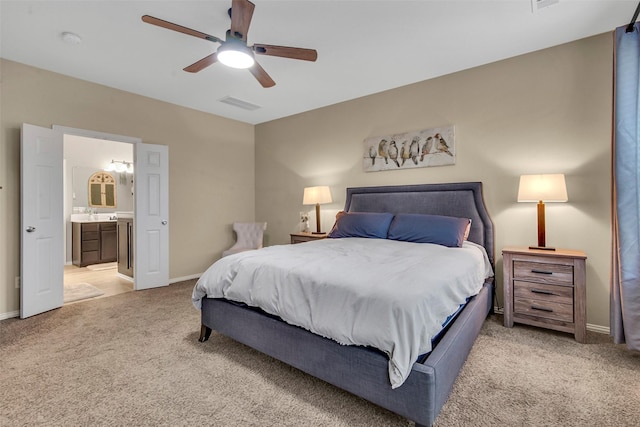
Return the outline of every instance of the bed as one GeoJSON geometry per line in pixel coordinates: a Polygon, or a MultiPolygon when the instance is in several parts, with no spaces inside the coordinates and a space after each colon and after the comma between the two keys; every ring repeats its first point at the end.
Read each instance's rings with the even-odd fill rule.
{"type": "MultiPolygon", "coordinates": [[[[201,310],[201,332],[199,340],[204,343],[214,330],[334,385],[412,420],[419,426],[431,426],[448,397],[454,382],[468,355],[487,315],[492,309],[494,286],[493,275],[485,274],[479,282],[477,294],[467,299],[443,331],[434,338],[427,354],[411,360],[406,373],[397,384],[390,383],[392,354],[366,345],[341,345],[337,341],[309,331],[309,327],[296,326],[260,309],[219,297],[212,292],[204,298],[202,289],[194,288],[194,297],[198,291],[197,305],[201,310]]],[[[484,205],[481,182],[347,188],[344,213],[382,213],[395,215],[410,214],[432,215],[470,219],[465,246],[483,246],[486,260],[493,268],[495,254],[493,224],[484,205]]],[[[303,243],[306,252],[311,251],[315,242],[303,243]]],[[[329,247],[334,243],[327,240],[323,245],[329,247]]],[[[363,239],[343,239],[355,242],[363,239]]],[[[271,251],[280,251],[286,248],[277,248],[271,251]]]]}

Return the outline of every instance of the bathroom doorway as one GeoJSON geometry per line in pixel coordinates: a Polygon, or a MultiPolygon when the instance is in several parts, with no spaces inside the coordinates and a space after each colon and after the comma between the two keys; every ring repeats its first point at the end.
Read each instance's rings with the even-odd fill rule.
{"type": "Polygon", "coordinates": [[[133,269],[125,267],[133,261],[129,255],[133,244],[133,236],[130,230],[134,212],[134,200],[133,195],[134,173],[133,144],[129,143],[75,135],[65,134],[63,138],[64,200],[64,303],[68,304],[130,292],[134,290],[133,269]],[[92,177],[104,175],[108,177],[114,190],[108,204],[102,205],[91,199],[92,177]],[[119,265],[119,261],[122,256],[129,258],[119,265]],[[127,224],[123,218],[128,218],[128,229],[127,224]],[[124,247],[120,241],[124,240],[124,247]]]}
{"type": "MultiPolygon", "coordinates": [[[[132,219],[134,242],[133,250],[134,290],[142,290],[169,285],[169,154],[167,146],[143,143],[141,139],[55,125],[50,129],[23,123],[21,135],[21,236],[20,267],[21,275],[20,298],[20,317],[25,318],[63,306],[63,262],[59,248],[64,247],[63,180],[64,169],[63,148],[63,137],[68,134],[129,143],[133,145],[136,176],[134,187],[135,215],[132,219]]],[[[95,194],[101,197],[101,190],[95,194]]],[[[90,235],[86,240],[92,240],[90,235]]]]}

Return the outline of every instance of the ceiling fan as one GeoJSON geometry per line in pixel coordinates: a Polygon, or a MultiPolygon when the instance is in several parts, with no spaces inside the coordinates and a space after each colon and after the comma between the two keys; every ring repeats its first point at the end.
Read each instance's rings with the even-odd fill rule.
{"type": "Polygon", "coordinates": [[[217,51],[184,68],[184,71],[195,73],[218,61],[233,68],[247,68],[264,88],[275,86],[275,82],[255,60],[255,54],[281,57],[300,60],[313,61],[317,60],[317,50],[309,49],[261,44],[247,45],[247,35],[255,6],[250,0],[232,0],[232,6],[228,12],[231,18],[231,28],[227,30],[225,40],[173,23],[147,15],[141,16],[144,22],[220,44],[217,51]]]}

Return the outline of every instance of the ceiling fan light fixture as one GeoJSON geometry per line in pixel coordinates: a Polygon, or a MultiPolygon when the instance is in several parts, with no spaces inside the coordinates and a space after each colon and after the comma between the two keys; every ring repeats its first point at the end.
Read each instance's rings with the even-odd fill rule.
{"type": "Polygon", "coordinates": [[[249,68],[254,65],[255,62],[253,52],[247,47],[239,43],[231,43],[227,42],[218,48],[217,53],[217,57],[218,61],[225,65],[233,68],[244,69],[249,68]]]}
{"type": "MultiPolygon", "coordinates": [[[[234,68],[248,69],[263,88],[275,87],[275,82],[255,59],[255,54],[315,62],[317,58],[317,51],[311,49],[261,44],[247,45],[247,36],[255,5],[249,0],[232,0],[232,6],[228,13],[231,18],[231,26],[226,32],[225,41],[217,37],[186,27],[148,15],[143,15],[141,19],[146,23],[212,42],[221,44],[217,50],[183,69],[185,72],[196,73],[213,64],[220,61],[223,65],[234,68]]],[[[559,1],[557,0],[543,0],[547,1],[559,1]]]]}

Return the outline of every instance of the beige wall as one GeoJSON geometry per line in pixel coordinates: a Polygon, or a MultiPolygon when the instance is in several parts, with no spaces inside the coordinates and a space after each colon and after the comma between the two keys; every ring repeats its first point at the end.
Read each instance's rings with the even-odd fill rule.
{"type": "Polygon", "coordinates": [[[288,233],[298,230],[299,211],[312,209],[301,204],[304,186],[330,184],[335,203],[322,206],[323,230],[331,227],[335,213],[343,207],[346,187],[357,186],[481,180],[485,186],[485,198],[496,227],[498,285],[502,283],[500,248],[509,245],[528,245],[536,242],[535,205],[515,203],[519,174],[563,172],[567,177],[569,204],[547,204],[547,245],[585,250],[588,256],[588,323],[608,327],[608,285],[610,242],[610,169],[612,53],[611,34],[605,34],[576,42],[255,126],[203,113],[7,61],[0,61],[0,220],[0,315],[19,310],[19,292],[14,287],[14,277],[19,275],[19,126],[24,122],[46,127],[54,124],[142,138],[146,142],[170,146],[171,278],[177,278],[200,273],[234,241],[229,224],[236,220],[267,220],[266,244],[288,243],[288,233]],[[455,124],[457,159],[454,166],[368,173],[362,172],[362,141],[367,137],[447,125],[455,124]]]}
{"type": "Polygon", "coordinates": [[[254,175],[254,126],[185,108],[5,60],[0,60],[0,213],[0,317],[19,311],[19,290],[14,287],[15,277],[20,275],[20,179],[20,127],[23,122],[45,127],[58,125],[141,138],[145,142],[169,146],[170,220],[170,278],[177,278],[202,273],[234,240],[230,223],[237,220],[253,221],[255,212],[254,175]]]}
{"type": "Polygon", "coordinates": [[[598,36],[301,114],[256,126],[256,219],[268,221],[272,244],[288,242],[289,233],[298,230],[299,211],[312,209],[302,206],[303,187],[313,185],[330,185],[335,203],[322,206],[323,230],[330,229],[335,214],[344,204],[346,187],[440,182],[483,181],[485,199],[495,224],[498,260],[497,273],[500,301],[502,297],[502,246],[535,244],[537,237],[535,204],[516,203],[519,175],[535,173],[566,173],[569,203],[547,205],[547,245],[584,250],[588,256],[587,286],[588,324],[608,327],[608,287],[610,244],[610,165],[612,82],[612,39],[610,33],[598,36]],[[366,173],[362,171],[362,141],[368,137],[423,129],[449,124],[455,125],[457,156],[456,164],[452,166],[366,173]]]}

